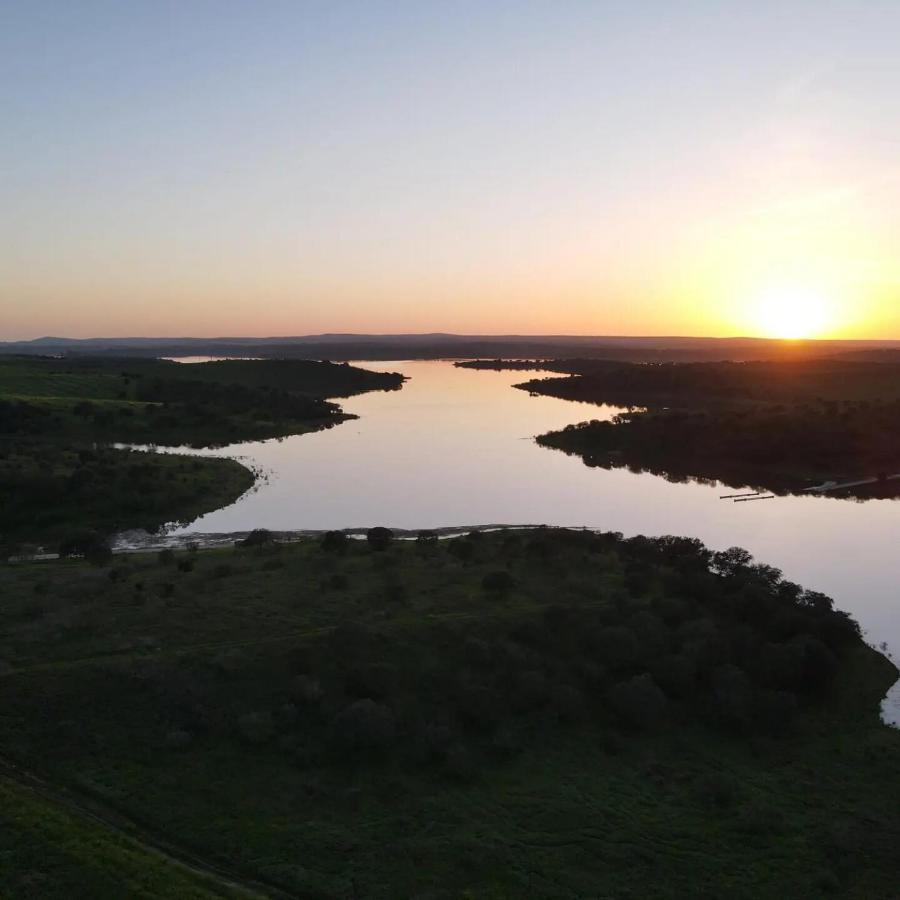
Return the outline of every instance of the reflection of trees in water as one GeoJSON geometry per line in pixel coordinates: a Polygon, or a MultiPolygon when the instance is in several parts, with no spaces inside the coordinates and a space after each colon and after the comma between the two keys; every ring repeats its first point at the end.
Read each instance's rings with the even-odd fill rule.
{"type": "Polygon", "coordinates": [[[741,464],[721,465],[713,471],[699,472],[687,467],[681,468],[671,460],[647,459],[641,461],[625,457],[622,452],[593,453],[544,441],[539,438],[538,443],[551,449],[560,450],[567,455],[580,457],[585,466],[607,470],[624,469],[635,475],[650,474],[676,484],[694,484],[706,487],[726,487],[730,489],[749,489],[768,492],[781,496],[808,496],[825,497],[860,503],[876,499],[900,499],[900,480],[879,482],[826,493],[813,493],[808,491],[809,483],[798,484],[796,479],[792,481],[741,464]]]}

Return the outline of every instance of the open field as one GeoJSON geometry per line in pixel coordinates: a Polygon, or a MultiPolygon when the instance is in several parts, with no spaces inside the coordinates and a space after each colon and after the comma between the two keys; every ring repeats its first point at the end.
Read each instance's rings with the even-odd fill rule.
{"type": "MultiPolygon", "coordinates": [[[[0,572],[3,677],[0,722],[1,752],[61,788],[96,803],[209,863],[298,897],[784,897],[891,898],[898,879],[900,734],[878,722],[878,703],[897,670],[862,644],[852,622],[767,567],[755,567],[741,553],[710,554],[694,541],[621,540],[618,536],[541,530],[435,541],[370,543],[329,538],[278,547],[259,534],[256,547],[121,557],[102,567],[76,560],[6,566],[0,572]]],[[[4,857],[4,884],[21,884],[38,860],[4,857]]]]}

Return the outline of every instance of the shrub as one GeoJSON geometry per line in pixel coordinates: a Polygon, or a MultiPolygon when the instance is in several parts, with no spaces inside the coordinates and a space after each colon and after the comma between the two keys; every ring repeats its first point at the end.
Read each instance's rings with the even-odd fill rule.
{"type": "Polygon", "coordinates": [[[492,731],[502,719],[503,715],[504,705],[496,690],[483,685],[463,683],[459,690],[457,700],[459,713],[465,724],[476,730],[483,731],[492,731]]]}
{"type": "Polygon", "coordinates": [[[163,565],[171,565],[175,560],[175,553],[173,549],[169,548],[164,548],[158,552],[157,557],[158,562],[163,565]]]}
{"type": "Polygon", "coordinates": [[[349,672],[345,680],[345,688],[350,695],[360,698],[382,699],[388,695],[396,678],[396,671],[394,667],[385,663],[375,663],[355,668],[349,672]]]}
{"type": "Polygon", "coordinates": [[[721,809],[727,809],[735,804],[737,797],[737,788],[735,782],[729,776],[719,773],[712,773],[702,776],[696,783],[696,789],[698,797],[704,804],[721,809]]]}
{"type": "Polygon", "coordinates": [[[262,528],[258,528],[252,530],[244,539],[237,542],[239,546],[251,548],[254,547],[263,547],[274,543],[274,536],[269,530],[262,528]]]}
{"type": "Polygon", "coordinates": [[[106,538],[96,532],[86,531],[71,536],[60,543],[59,552],[60,557],[80,557],[95,565],[101,565],[107,563],[112,557],[112,550],[106,538]]]}
{"type": "Polygon", "coordinates": [[[508,571],[504,570],[499,570],[493,572],[487,573],[482,580],[482,587],[486,590],[492,593],[499,594],[505,593],[513,587],[514,583],[514,579],[508,571]]]}
{"type": "Polygon", "coordinates": [[[322,550],[331,553],[344,553],[348,547],[350,538],[342,531],[333,530],[325,533],[320,543],[322,550]]]}
{"type": "Polygon", "coordinates": [[[270,712],[251,712],[239,718],[237,724],[239,733],[244,740],[252,744],[261,744],[267,742],[274,736],[275,730],[274,722],[270,712]]]}
{"type": "Polygon", "coordinates": [[[658,727],[665,718],[668,704],[666,697],[649,673],[643,673],[612,687],[607,696],[611,706],[624,722],[635,728],[642,730],[652,730],[658,727]]]}
{"type": "Polygon", "coordinates": [[[422,549],[433,549],[438,543],[439,538],[437,533],[435,531],[427,530],[423,530],[418,533],[416,541],[417,546],[422,549]]]}
{"type": "Polygon", "coordinates": [[[167,733],[165,740],[165,748],[172,750],[177,750],[184,749],[192,743],[192,737],[190,733],[184,730],[174,730],[167,733]]]}
{"type": "Polygon", "coordinates": [[[283,704],[278,708],[275,718],[277,726],[281,729],[286,729],[291,727],[296,724],[298,717],[298,708],[292,703],[288,702],[283,704]]]}
{"type": "Polygon", "coordinates": [[[451,540],[447,542],[447,549],[450,554],[462,562],[469,562],[474,558],[476,549],[475,545],[465,537],[459,537],[451,540]]]}
{"type": "Polygon", "coordinates": [[[322,699],[323,693],[319,680],[309,675],[301,674],[294,678],[291,685],[291,696],[298,702],[305,705],[314,705],[319,703],[322,699]]]}
{"type": "Polygon", "coordinates": [[[475,772],[475,764],[472,754],[464,744],[458,743],[451,747],[445,755],[444,768],[446,773],[455,780],[464,782],[473,779],[475,772]]]}
{"type": "Polygon", "coordinates": [[[367,698],[358,700],[343,709],[334,719],[332,725],[332,733],[338,748],[350,753],[365,751],[373,752],[384,751],[395,739],[395,724],[393,714],[389,708],[371,699],[367,698]]]}
{"type": "Polygon", "coordinates": [[[579,721],[584,717],[585,711],[584,697],[580,691],[572,685],[560,684],[552,687],[550,691],[549,702],[550,706],[560,721],[568,723],[573,723],[579,721]]]}
{"type": "Polygon", "coordinates": [[[389,547],[394,537],[393,531],[387,527],[378,526],[368,530],[366,536],[367,542],[372,550],[383,551],[389,547]]]}
{"type": "Polygon", "coordinates": [[[490,743],[490,751],[498,760],[506,761],[515,757],[523,751],[524,743],[521,731],[512,725],[506,724],[499,728],[490,743]]]}

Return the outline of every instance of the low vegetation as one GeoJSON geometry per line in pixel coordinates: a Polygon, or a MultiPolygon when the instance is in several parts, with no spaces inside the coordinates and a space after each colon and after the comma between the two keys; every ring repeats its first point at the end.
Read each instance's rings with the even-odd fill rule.
{"type": "MultiPolygon", "coordinates": [[[[364,542],[336,533],[284,546],[259,530],[235,549],[9,565],[0,570],[3,691],[0,695],[0,746],[4,755],[72,795],[92,800],[215,864],[294,896],[333,897],[783,897],[890,897],[899,881],[900,735],[878,722],[878,701],[897,674],[890,662],[864,645],[855,623],[821,594],[804,590],[739,549],[714,554],[694,540],[550,530],[504,531],[442,541],[428,531],[417,541],[398,541],[388,529],[372,529],[364,542]]],[[[41,860],[0,855],[0,882],[27,885],[41,860]]]]}
{"type": "Polygon", "coordinates": [[[160,456],[114,448],[112,443],[208,446],[301,433],[333,426],[349,417],[325,396],[345,396],[365,390],[399,388],[403,376],[316,361],[234,360],[187,365],[162,360],[0,358],[0,495],[5,503],[0,528],[0,552],[22,542],[54,544],[74,529],[107,533],[125,528],[155,529],[173,521],[187,521],[233,501],[252,485],[254,476],[248,469],[230,460],[160,456]]]}
{"type": "Polygon", "coordinates": [[[188,523],[199,516],[234,501],[254,484],[253,473],[237,461],[97,447],[80,447],[50,442],[0,442],[0,494],[4,499],[0,541],[0,556],[16,553],[18,544],[45,544],[51,549],[87,531],[106,535],[129,528],[140,528],[152,532],[171,522],[188,523]]]}
{"type": "Polygon", "coordinates": [[[494,360],[470,364],[479,368],[548,369],[569,375],[533,379],[516,386],[531,393],[594,404],[611,404],[632,410],[609,422],[592,420],[538,437],[540,444],[581,456],[589,466],[610,467],[626,466],[679,480],[690,477],[717,480],[734,487],[748,486],[775,492],[799,491],[826,482],[870,481],[843,491],[845,495],[860,498],[898,496],[900,488],[900,450],[900,366],[894,360],[882,363],[827,360],[732,363],[678,363],[643,365],[594,360],[516,361],[494,360]]]}

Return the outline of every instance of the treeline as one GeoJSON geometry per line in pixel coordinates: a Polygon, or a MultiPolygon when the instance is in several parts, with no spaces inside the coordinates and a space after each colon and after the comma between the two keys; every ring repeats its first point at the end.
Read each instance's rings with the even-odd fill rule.
{"type": "Polygon", "coordinates": [[[797,490],[828,480],[849,480],[862,477],[880,478],[881,483],[858,489],[868,496],[894,496],[900,489],[900,482],[886,478],[900,471],[900,401],[806,404],[798,406],[767,405],[659,412],[636,412],[619,415],[611,422],[593,420],[537,437],[539,444],[581,456],[589,466],[610,467],[625,465],[678,478],[691,477],[715,479],[736,487],[751,485],[775,491],[797,490]]]}
{"type": "Polygon", "coordinates": [[[582,360],[550,362],[544,368],[572,373],[576,377],[536,379],[517,386],[524,390],[572,400],[630,406],[678,405],[695,408],[713,403],[758,401],[791,403],[817,401],[900,399],[900,363],[847,362],[826,360],[694,363],[669,363],[646,365],[582,360]]]}
{"type": "Polygon", "coordinates": [[[347,395],[369,389],[395,389],[402,385],[402,375],[370,372],[350,366],[308,361],[228,361],[186,365],[156,360],[81,360],[29,360],[12,366],[0,366],[0,435],[70,435],[104,440],[205,445],[293,433],[311,423],[316,426],[343,418],[339,406],[322,399],[326,394],[347,395]],[[4,379],[16,387],[16,396],[3,399],[4,379]]]}
{"type": "MultiPolygon", "coordinates": [[[[462,565],[485,607],[478,616],[462,617],[449,629],[425,619],[398,631],[369,622],[345,622],[291,652],[288,672],[263,681],[253,665],[246,689],[239,686],[245,659],[227,654],[211,667],[166,667],[140,685],[141,697],[155,708],[141,713],[164,728],[155,740],[176,750],[197,739],[277,746],[296,766],[313,767],[390,760],[408,765],[438,766],[454,778],[470,778],[481,764],[514,756],[547,727],[599,727],[612,748],[619,734],[653,732],[687,724],[702,725],[737,734],[777,736],[790,732],[796,715],[828,697],[845,655],[861,645],[858,625],[826,597],[785,580],[777,569],[756,563],[739,547],[715,554],[695,539],[665,537],[659,539],[555,530],[472,536],[441,542],[426,531],[416,545],[393,549],[388,529],[372,529],[366,548],[334,531],[322,539],[319,552],[331,562],[321,589],[338,602],[352,585],[342,560],[371,553],[374,567],[388,573],[383,604],[400,614],[414,602],[403,582],[402,554],[422,554],[437,573],[442,558],[462,565]],[[556,600],[548,585],[582,564],[593,556],[617,573],[615,590],[596,595],[586,583],[567,603],[556,600]],[[545,603],[517,608],[523,579],[547,584],[545,603]]],[[[272,545],[264,532],[255,532],[230,563],[219,562],[203,576],[223,583],[239,575],[255,557],[264,572],[278,571],[291,551],[272,545]]],[[[175,595],[179,572],[195,573],[195,557],[162,551],[159,562],[170,570],[168,596],[175,595]]]]}
{"type": "Polygon", "coordinates": [[[644,469],[677,480],[687,478],[714,479],[735,487],[752,486],[776,492],[798,491],[822,482],[879,479],[874,484],[857,487],[851,493],[858,498],[896,496],[900,483],[888,478],[900,472],[900,366],[894,363],[847,362],[830,360],[767,362],[636,365],[576,360],[569,376],[535,379],[515,386],[532,393],[597,404],[607,403],[633,410],[609,422],[589,421],[538,437],[539,444],[582,456],[588,466],[644,469]]]}
{"type": "Polygon", "coordinates": [[[113,443],[210,446],[289,435],[332,426],[349,417],[325,397],[376,389],[398,389],[403,376],[317,361],[242,360],[186,365],[162,360],[108,359],[5,359],[0,360],[0,494],[3,498],[0,542],[40,541],[52,544],[73,527],[109,533],[113,530],[138,527],[153,530],[169,522],[189,520],[235,499],[252,484],[253,474],[230,461],[154,458],[104,446],[113,443]]]}
{"type": "MultiPolygon", "coordinates": [[[[103,559],[0,567],[4,628],[0,652],[8,687],[0,699],[0,734],[8,757],[54,781],[103,800],[171,840],[298,896],[421,896],[439,879],[454,894],[558,897],[561,883],[572,896],[658,894],[660,871],[677,884],[666,896],[682,896],[700,886],[711,896],[729,896],[735,870],[764,872],[764,884],[866,886],[859,896],[890,896],[896,881],[896,736],[877,722],[877,704],[896,673],[888,661],[863,644],[856,623],[819,593],[805,590],[737,548],[715,553],[694,539],[656,539],[550,529],[509,530],[441,541],[433,531],[408,542],[376,527],[360,542],[338,532],[286,545],[259,529],[232,549],[129,554],[103,559]],[[538,891],[513,871],[539,872],[538,891]]],[[[754,879],[751,894],[770,896],[754,879]]]]}
{"type": "Polygon", "coordinates": [[[21,550],[23,545],[41,544],[49,551],[59,550],[66,541],[82,542],[104,558],[109,555],[105,536],[131,527],[153,532],[172,522],[186,523],[206,512],[232,502],[253,485],[254,474],[235,460],[178,456],[103,447],[75,447],[53,442],[6,441],[0,441],[0,496],[4,502],[0,519],[0,562],[21,550]]]}

